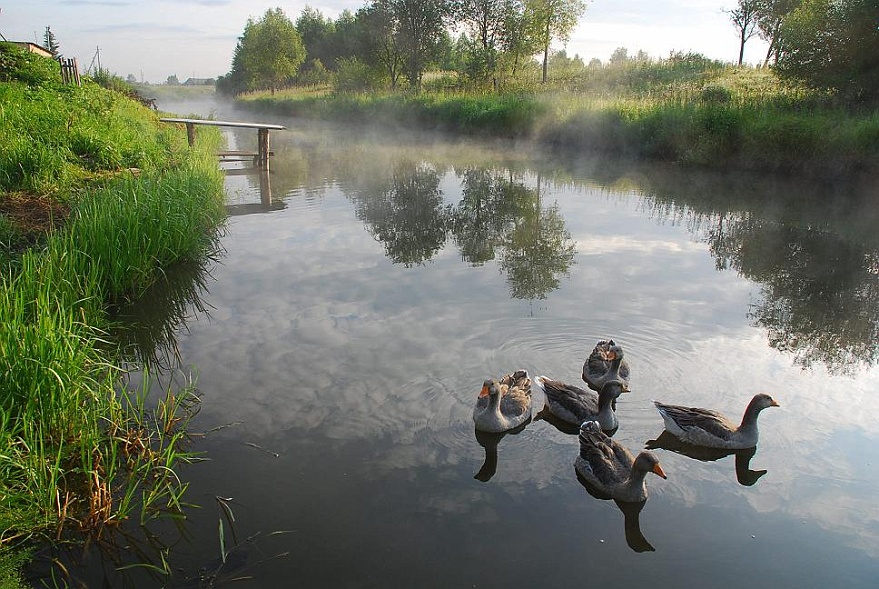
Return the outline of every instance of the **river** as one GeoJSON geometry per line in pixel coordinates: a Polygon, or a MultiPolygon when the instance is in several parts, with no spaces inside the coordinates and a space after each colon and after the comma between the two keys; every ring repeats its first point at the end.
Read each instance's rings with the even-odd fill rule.
{"type": "MultiPolygon", "coordinates": [[[[229,219],[217,258],[198,279],[197,298],[170,328],[176,379],[196,374],[201,402],[190,448],[206,459],[180,469],[192,507],[180,526],[131,527],[118,552],[91,550],[82,564],[68,563],[74,577],[95,586],[390,587],[556,587],[581,585],[627,587],[873,587],[879,575],[879,418],[879,213],[876,187],[803,181],[548,154],[525,144],[464,140],[396,129],[354,129],[235,110],[221,102],[159,102],[160,109],[181,114],[285,124],[289,130],[273,133],[270,175],[231,173],[227,178],[229,219]],[[545,419],[534,419],[520,432],[504,436],[476,436],[471,415],[482,381],[521,368],[579,385],[582,362],[601,338],[614,338],[632,369],[631,392],[618,399],[616,439],[636,453],[663,434],[663,423],[651,400],[717,409],[737,422],[753,394],[767,391],[781,404],[762,413],[756,453],[720,456],[662,446],[655,450],[668,479],[648,475],[649,499],[635,509],[590,495],[573,470],[579,438],[545,419]]],[[[256,131],[227,132],[233,147],[255,146],[256,131]]],[[[535,415],[544,404],[534,392],[535,415]]]]}

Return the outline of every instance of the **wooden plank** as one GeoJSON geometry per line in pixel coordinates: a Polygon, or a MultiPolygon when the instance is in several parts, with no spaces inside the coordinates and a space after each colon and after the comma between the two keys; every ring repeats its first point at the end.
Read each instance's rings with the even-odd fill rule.
{"type": "Polygon", "coordinates": [[[282,125],[262,123],[245,122],[225,121],[210,120],[183,118],[160,118],[161,122],[178,123],[192,125],[198,124],[200,125],[223,126],[237,128],[250,128],[272,130],[283,130],[287,128],[282,125]]]}

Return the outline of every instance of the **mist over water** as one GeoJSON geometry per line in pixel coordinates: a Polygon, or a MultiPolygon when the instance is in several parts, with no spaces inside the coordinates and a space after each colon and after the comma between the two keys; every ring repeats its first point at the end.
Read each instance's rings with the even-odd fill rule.
{"type": "MultiPolygon", "coordinates": [[[[879,486],[878,353],[879,265],[876,209],[855,207],[875,199],[875,190],[853,186],[807,187],[779,178],[729,177],[630,162],[581,160],[520,145],[463,142],[396,130],[390,135],[246,113],[218,103],[159,103],[163,111],[285,124],[289,130],[272,134],[271,173],[227,176],[229,219],[220,259],[201,278],[201,308],[175,329],[181,369],[196,368],[202,401],[191,446],[208,460],[181,469],[193,508],[182,527],[152,525],[158,545],[168,545],[172,576],[155,578],[143,566],[118,571],[95,553],[75,574],[88,581],[183,587],[231,582],[248,587],[549,587],[584,583],[663,587],[873,586],[879,572],[879,514],[872,504],[879,486]],[[718,409],[737,422],[754,392],[769,392],[782,406],[761,413],[759,447],[749,456],[689,454],[680,448],[655,449],[668,478],[648,477],[649,499],[635,508],[594,497],[575,476],[577,437],[541,419],[505,436],[476,436],[470,416],[482,381],[522,368],[579,385],[582,363],[598,340],[607,336],[621,344],[632,369],[632,393],[619,398],[617,439],[636,453],[664,430],[651,400],[718,409]]],[[[248,150],[256,132],[228,133],[231,146],[248,150]]],[[[151,545],[132,525],[137,545],[151,545]]],[[[534,413],[544,404],[535,392],[534,413]]]]}

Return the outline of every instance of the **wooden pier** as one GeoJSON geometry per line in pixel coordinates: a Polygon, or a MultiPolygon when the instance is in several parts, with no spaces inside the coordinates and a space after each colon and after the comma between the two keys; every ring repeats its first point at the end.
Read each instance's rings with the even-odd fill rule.
{"type": "Polygon", "coordinates": [[[236,151],[224,151],[217,154],[221,159],[246,160],[252,159],[255,166],[267,170],[269,166],[269,156],[273,154],[270,150],[269,131],[287,129],[283,125],[260,123],[224,121],[183,118],[160,118],[162,122],[185,124],[187,129],[187,138],[190,146],[194,146],[195,136],[195,125],[221,126],[235,128],[250,128],[257,129],[258,135],[258,152],[236,151]]]}

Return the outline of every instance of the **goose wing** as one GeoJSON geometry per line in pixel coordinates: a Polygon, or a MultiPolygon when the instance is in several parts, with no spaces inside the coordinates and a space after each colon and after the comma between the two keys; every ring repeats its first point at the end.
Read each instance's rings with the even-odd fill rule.
{"type": "Polygon", "coordinates": [[[597,415],[599,410],[598,396],[593,392],[546,377],[538,377],[550,408],[557,416],[573,423],[580,423],[597,415]]]}
{"type": "Polygon", "coordinates": [[[679,428],[684,431],[701,430],[724,441],[737,431],[737,425],[717,411],[703,408],[664,404],[659,402],[655,402],[657,409],[666,421],[670,420],[679,428]]]}
{"type": "Polygon", "coordinates": [[[623,446],[602,432],[596,421],[595,426],[590,428],[581,428],[579,437],[580,443],[580,456],[588,462],[594,476],[599,482],[606,486],[610,486],[624,480],[631,470],[634,459],[633,455],[623,446]]]}

